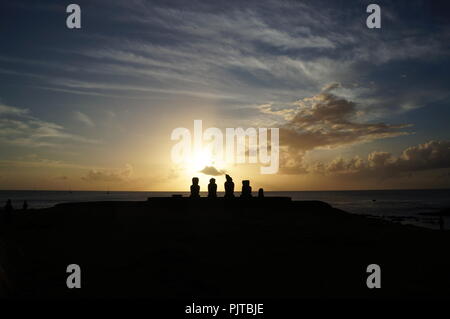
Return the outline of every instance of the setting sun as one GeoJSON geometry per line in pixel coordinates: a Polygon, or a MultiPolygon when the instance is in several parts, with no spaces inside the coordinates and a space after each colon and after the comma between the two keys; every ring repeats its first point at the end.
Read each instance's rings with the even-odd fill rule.
{"type": "Polygon", "coordinates": [[[219,172],[224,170],[226,166],[224,161],[217,158],[208,147],[198,151],[194,151],[188,158],[185,164],[185,170],[187,175],[192,176],[197,175],[203,171],[208,168],[213,167],[217,168],[219,172]]]}
{"type": "Polygon", "coordinates": [[[193,153],[190,159],[188,160],[187,165],[187,170],[192,173],[198,172],[207,166],[212,166],[214,163],[213,157],[210,150],[206,149],[204,149],[193,153]]]}

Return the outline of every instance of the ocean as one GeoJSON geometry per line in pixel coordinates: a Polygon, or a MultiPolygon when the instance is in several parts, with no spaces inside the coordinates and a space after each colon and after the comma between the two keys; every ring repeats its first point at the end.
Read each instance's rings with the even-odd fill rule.
{"type": "MultiPolygon", "coordinates": [[[[318,200],[326,202],[335,207],[351,213],[365,215],[375,218],[380,218],[405,224],[412,224],[423,227],[435,229],[439,229],[439,221],[438,217],[426,214],[438,212],[443,209],[450,207],[450,189],[442,189],[438,190],[387,190],[365,191],[305,191],[283,192],[265,192],[265,196],[288,196],[295,200],[318,200]]],[[[7,199],[11,199],[15,208],[21,208],[24,200],[28,202],[29,208],[44,208],[53,206],[58,203],[71,202],[102,201],[142,201],[150,197],[170,196],[174,194],[190,195],[186,192],[131,192],[79,191],[0,191],[0,205],[4,205],[7,199]]],[[[450,229],[450,217],[444,217],[445,229],[450,229]]],[[[223,193],[218,192],[218,196],[223,196],[223,193]]]]}

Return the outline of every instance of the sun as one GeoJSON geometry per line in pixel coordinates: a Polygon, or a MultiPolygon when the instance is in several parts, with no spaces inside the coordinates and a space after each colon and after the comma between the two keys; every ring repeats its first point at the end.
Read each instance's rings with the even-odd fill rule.
{"type": "Polygon", "coordinates": [[[224,162],[216,158],[213,155],[211,150],[207,148],[198,151],[193,152],[189,158],[186,164],[186,170],[187,174],[192,175],[198,174],[201,171],[206,167],[214,166],[217,169],[224,169],[224,162]]]}
{"type": "Polygon", "coordinates": [[[207,166],[211,166],[214,164],[213,157],[210,151],[206,149],[198,151],[197,151],[192,154],[189,159],[187,163],[187,170],[191,173],[199,172],[207,166]]]}

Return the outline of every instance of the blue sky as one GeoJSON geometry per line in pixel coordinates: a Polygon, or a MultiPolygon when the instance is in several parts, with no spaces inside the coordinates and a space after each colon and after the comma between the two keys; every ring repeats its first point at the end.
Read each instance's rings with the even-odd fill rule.
{"type": "MultiPolygon", "coordinates": [[[[3,41],[0,56],[0,179],[5,188],[52,188],[70,187],[84,189],[112,188],[123,189],[172,189],[188,183],[189,177],[167,164],[170,151],[170,131],[176,127],[192,125],[194,119],[203,119],[212,127],[280,127],[285,134],[281,139],[284,153],[280,173],[269,182],[266,177],[254,176],[258,182],[268,184],[274,189],[449,187],[449,150],[449,60],[450,26],[445,1],[378,1],[382,11],[382,29],[369,29],[365,26],[367,1],[144,1],[144,0],[77,1],[82,10],[82,29],[72,30],[65,27],[65,1],[17,1],[1,4],[0,35],[3,41]]],[[[242,171],[229,172],[245,177],[242,171]]]]}

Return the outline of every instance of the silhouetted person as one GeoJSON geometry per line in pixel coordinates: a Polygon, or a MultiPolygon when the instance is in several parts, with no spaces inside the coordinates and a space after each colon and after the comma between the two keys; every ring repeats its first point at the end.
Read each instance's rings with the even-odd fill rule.
{"type": "Polygon", "coordinates": [[[248,180],[243,180],[242,183],[242,188],[241,197],[245,198],[249,198],[252,197],[252,193],[251,195],[252,189],[250,185],[250,181],[248,180]]]}
{"type": "Polygon", "coordinates": [[[224,183],[225,193],[225,198],[234,198],[234,183],[232,179],[229,175],[226,175],[226,182],[224,183]]]}
{"type": "Polygon", "coordinates": [[[200,190],[200,186],[198,185],[199,181],[200,180],[196,177],[192,178],[192,185],[190,187],[190,193],[191,191],[190,197],[192,198],[196,198],[200,197],[200,193],[199,195],[200,190]]]}
{"type": "Polygon", "coordinates": [[[260,188],[258,191],[258,198],[264,198],[264,192],[263,188],[260,188]]]}
{"type": "Polygon", "coordinates": [[[216,198],[217,196],[217,185],[214,178],[211,178],[208,187],[208,197],[212,198],[216,198]]]}
{"type": "Polygon", "coordinates": [[[29,209],[28,208],[28,204],[26,200],[23,202],[23,204],[22,209],[25,210],[29,209]]]}
{"type": "Polygon", "coordinates": [[[4,219],[6,223],[8,223],[10,222],[12,218],[12,214],[13,208],[12,203],[10,199],[8,199],[5,206],[4,210],[5,214],[4,219]]]}

